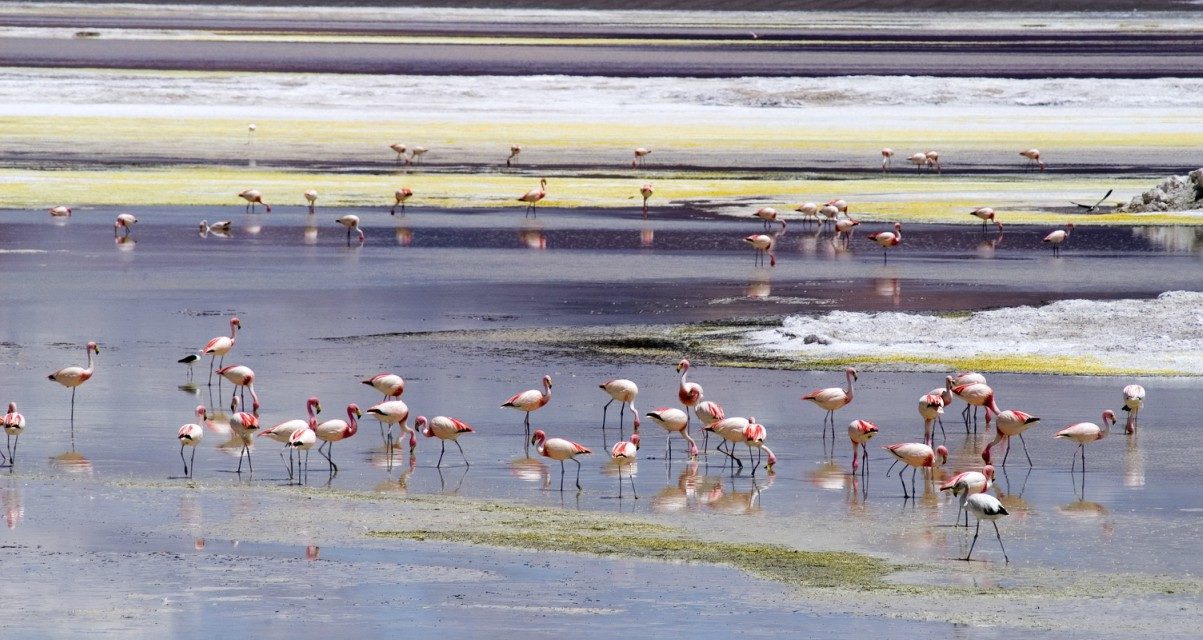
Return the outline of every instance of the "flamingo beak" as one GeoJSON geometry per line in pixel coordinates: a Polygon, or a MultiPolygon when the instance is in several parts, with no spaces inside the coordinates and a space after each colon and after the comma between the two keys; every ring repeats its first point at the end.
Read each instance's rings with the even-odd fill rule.
{"type": "Polygon", "coordinates": [[[355,414],[357,418],[361,418],[362,416],[362,412],[357,409],[355,412],[355,414]]]}

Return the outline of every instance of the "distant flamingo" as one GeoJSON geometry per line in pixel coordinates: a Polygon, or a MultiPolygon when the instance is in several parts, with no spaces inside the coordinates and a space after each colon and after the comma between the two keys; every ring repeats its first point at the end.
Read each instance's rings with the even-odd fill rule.
{"type": "Polygon", "coordinates": [[[875,242],[881,246],[883,250],[883,263],[888,262],[887,254],[889,249],[899,246],[902,240],[901,229],[901,224],[896,222],[894,228],[894,232],[879,232],[868,235],[867,238],[871,241],[875,242]]]}
{"type": "Polygon", "coordinates": [[[829,388],[814,390],[802,397],[802,400],[810,401],[826,411],[823,426],[823,435],[826,440],[826,428],[829,421],[831,425],[831,435],[834,443],[835,434],[834,427],[834,412],[850,403],[853,398],[853,382],[858,379],[857,372],[853,367],[845,369],[847,384],[847,388],[829,388]]]}
{"type": "MultiPolygon", "coordinates": [[[[767,452],[768,458],[766,466],[766,472],[773,474],[773,468],[777,462],[777,458],[771,449],[764,443],[767,439],[767,431],[764,425],[755,422],[753,417],[750,422],[749,426],[744,430],[744,440],[749,449],[749,456],[751,459],[751,449],[756,448],[759,452],[763,453],[767,452]]],[[[760,463],[761,458],[758,454],[756,463],[754,465],[752,474],[754,475],[760,463]]]]}
{"type": "Polygon", "coordinates": [[[522,146],[517,144],[512,144],[510,147],[510,154],[506,161],[507,167],[510,167],[513,161],[517,159],[522,150],[522,146]]]}
{"type": "MultiPolygon", "coordinates": [[[[189,423],[180,427],[177,434],[177,438],[180,443],[180,454],[184,467],[184,475],[189,478],[193,476],[196,447],[202,441],[204,433],[201,424],[189,423]],[[184,459],[184,449],[187,445],[192,447],[191,461],[184,459]]],[[[202,405],[198,405],[195,410],[198,421],[203,424],[207,416],[207,409],[202,405]]]]}
{"type": "MultiPolygon", "coordinates": [[[[1110,410],[1105,410],[1102,415],[1103,426],[1101,427],[1093,423],[1087,422],[1077,423],[1069,426],[1056,433],[1053,437],[1067,439],[1077,443],[1083,463],[1082,473],[1085,473],[1085,444],[1102,439],[1108,435],[1111,426],[1115,424],[1116,420],[1114,412],[1110,410]]],[[[1072,474],[1077,460],[1077,451],[1070,469],[1072,474]]]]}
{"type": "Polygon", "coordinates": [[[253,144],[257,127],[256,123],[251,123],[247,125],[248,136],[246,144],[248,145],[253,144]]]}
{"type": "Polygon", "coordinates": [[[1018,154],[1028,159],[1026,168],[1030,170],[1034,166],[1038,166],[1040,171],[1045,171],[1046,165],[1041,159],[1041,155],[1040,150],[1033,148],[1021,151],[1018,154]]]}
{"type": "Polygon", "coordinates": [[[315,213],[315,204],[318,198],[318,192],[314,189],[309,189],[304,192],[303,196],[307,200],[310,214],[315,213]]]}
{"type": "Polygon", "coordinates": [[[428,149],[422,146],[418,145],[410,148],[410,156],[405,159],[405,164],[409,165],[419,161],[428,151],[428,149]]]}
{"type": "Polygon", "coordinates": [[[335,442],[352,437],[358,432],[358,418],[362,415],[357,405],[352,403],[347,405],[347,420],[334,419],[318,424],[314,430],[316,438],[322,442],[318,449],[320,455],[326,458],[330,466],[331,473],[337,474],[338,468],[332,459],[332,447],[335,442]]]}
{"type": "Polygon", "coordinates": [[[982,229],[983,233],[986,231],[988,222],[995,221],[995,212],[993,208],[989,207],[978,207],[970,212],[970,214],[982,220],[982,229]]]}
{"type": "Polygon", "coordinates": [[[949,453],[948,449],[942,445],[933,450],[930,445],[919,443],[898,443],[882,447],[896,459],[891,468],[899,462],[912,468],[912,481],[910,494],[907,493],[905,482],[902,476],[905,469],[899,471],[899,477],[904,493],[904,498],[918,497],[916,486],[916,476],[919,469],[933,469],[946,463],[949,453]]]}
{"type": "MultiPolygon", "coordinates": [[[[223,376],[233,384],[235,395],[241,388],[244,395],[248,388],[252,396],[252,413],[258,413],[260,406],[258,397],[253,385],[255,374],[249,367],[242,365],[232,365],[218,369],[217,374],[223,376]]],[[[242,400],[244,403],[245,399],[243,396],[242,400]]]]}
{"type": "Polygon", "coordinates": [[[679,433],[689,444],[689,455],[695,458],[698,454],[698,447],[688,432],[688,416],[684,411],[674,408],[662,407],[648,413],[645,415],[667,431],[666,445],[667,457],[671,461],[671,433],[679,433]]]}
{"type": "Polygon", "coordinates": [[[917,173],[921,173],[922,168],[929,165],[927,155],[921,152],[917,152],[907,158],[908,162],[915,164],[917,169],[917,173]]]}
{"type": "Polygon", "coordinates": [[[0,458],[4,458],[10,466],[15,465],[15,454],[21,433],[23,432],[26,426],[26,421],[24,416],[17,411],[17,407],[15,402],[9,402],[7,412],[0,420],[0,426],[2,426],[6,434],[6,443],[7,455],[0,454],[0,458]]]}
{"type": "Polygon", "coordinates": [[[525,214],[529,216],[533,214],[537,218],[537,212],[536,207],[537,203],[546,197],[546,190],[547,182],[546,178],[540,178],[540,187],[537,189],[532,189],[521,196],[516,200],[527,203],[525,214]]]}
{"type": "Polygon", "coordinates": [[[539,409],[548,404],[551,398],[552,378],[548,375],[544,375],[542,381],[543,391],[532,389],[511,396],[501,407],[514,409],[525,413],[524,424],[526,434],[530,435],[530,413],[539,409]]]}
{"type": "Polygon", "coordinates": [[[861,460],[865,463],[860,475],[864,475],[867,471],[867,442],[879,432],[879,427],[866,420],[858,419],[851,422],[847,428],[847,432],[851,442],[853,451],[852,462],[852,472],[854,476],[861,467],[861,460]],[[858,459],[858,449],[860,454],[858,459]]]}
{"type": "Polygon", "coordinates": [[[1074,228],[1074,223],[1068,223],[1065,229],[1055,230],[1044,237],[1043,242],[1051,244],[1054,252],[1054,257],[1060,257],[1060,246],[1067,241],[1074,228]]]}
{"type": "Polygon", "coordinates": [[[235,345],[237,330],[241,328],[241,323],[239,318],[235,316],[231,318],[230,322],[231,332],[230,336],[220,336],[213,338],[201,349],[200,355],[211,355],[209,385],[211,386],[214,369],[214,362],[220,355],[221,361],[217,368],[224,367],[224,356],[230,352],[235,345]]]}
{"type": "Polygon", "coordinates": [[[114,236],[116,237],[119,229],[123,229],[127,238],[130,235],[133,225],[138,222],[137,218],[133,215],[128,213],[122,213],[117,216],[114,225],[114,236]]]}
{"type": "Polygon", "coordinates": [[[72,209],[63,205],[55,206],[48,210],[50,215],[53,217],[69,217],[72,213],[72,209]]]}
{"type": "Polygon", "coordinates": [[[765,234],[753,234],[744,238],[744,241],[750,244],[756,251],[755,256],[756,266],[763,266],[763,258],[766,253],[770,257],[770,266],[775,268],[775,254],[773,250],[775,242],[773,236],[765,234]]]}
{"type": "Polygon", "coordinates": [[[854,228],[860,224],[860,221],[850,218],[839,220],[835,222],[836,237],[831,241],[835,244],[836,240],[842,239],[844,244],[847,245],[851,238],[854,228]]]}
{"type": "Polygon", "coordinates": [[[991,393],[986,402],[986,420],[988,426],[992,411],[996,418],[996,438],[983,449],[982,458],[985,463],[991,464],[991,449],[1005,439],[1007,443],[1007,450],[1000,466],[1005,466],[1010,446],[1010,438],[1017,435],[1019,437],[1030,467],[1032,463],[1022,433],[1037,423],[1040,419],[1022,411],[1015,410],[999,411],[993,395],[991,393]]]}
{"type": "MultiPolygon", "coordinates": [[[[987,464],[979,471],[968,471],[957,474],[940,485],[940,491],[952,491],[953,495],[984,493],[991,488],[995,475],[995,468],[987,464]]],[[[961,511],[964,505],[959,503],[957,516],[954,522],[954,526],[959,526],[961,511]]],[[[965,526],[968,527],[968,513],[965,513],[965,526]]]]}
{"type": "Polygon", "coordinates": [[[961,501],[962,509],[974,515],[977,522],[974,537],[969,550],[964,560],[969,561],[980,532],[980,521],[985,520],[991,521],[996,531],[996,535],[1003,553],[1005,561],[1009,564],[1008,558],[999,533],[996,521],[1001,517],[1009,514],[998,499],[991,495],[983,493],[971,494],[962,494],[961,501]]]}
{"type": "MultiPolygon", "coordinates": [[[[929,393],[919,398],[918,410],[921,416],[924,420],[924,443],[930,446],[933,444],[934,436],[934,426],[936,422],[944,412],[944,399],[942,395],[929,393]]],[[[946,435],[941,424],[942,433],[946,440],[946,435]]]]}
{"type": "Polygon", "coordinates": [[[1137,428],[1137,416],[1143,405],[1146,395],[1144,387],[1135,383],[1124,387],[1122,392],[1124,404],[1122,408],[1128,414],[1125,427],[1125,433],[1130,435],[1135,433],[1137,428]]]}
{"type": "Polygon", "coordinates": [[[652,153],[650,149],[639,147],[634,150],[634,158],[632,161],[631,166],[633,167],[646,165],[646,156],[652,153]]]}
{"type": "Polygon", "coordinates": [[[643,199],[643,214],[646,218],[648,211],[648,202],[654,191],[653,186],[649,183],[644,185],[639,189],[643,199]]]}
{"type": "Polygon", "coordinates": [[[267,203],[263,201],[260,191],[253,189],[248,189],[241,192],[237,195],[247,201],[246,208],[247,212],[254,212],[254,204],[262,204],[265,208],[266,212],[271,213],[271,206],[267,203]]]}
{"type": "Polygon", "coordinates": [[[444,416],[436,416],[428,422],[424,416],[418,416],[415,422],[415,428],[427,437],[435,437],[439,438],[441,445],[440,455],[435,467],[440,467],[445,451],[445,443],[450,440],[457,446],[464,460],[466,467],[470,465],[457,438],[466,433],[472,433],[476,431],[468,424],[455,418],[444,416]]]}
{"type": "Polygon", "coordinates": [[[359,216],[348,214],[335,219],[337,223],[347,228],[347,245],[350,246],[351,233],[354,229],[358,234],[358,240],[360,244],[363,244],[365,237],[363,230],[359,227],[360,221],[359,216]]]}
{"type": "Polygon", "coordinates": [[[393,400],[380,403],[369,408],[366,413],[370,414],[383,423],[389,425],[386,440],[386,444],[391,455],[392,447],[392,425],[396,424],[400,426],[399,441],[407,432],[409,435],[409,447],[411,452],[415,449],[417,444],[416,433],[408,426],[409,408],[402,400],[393,400]]]}
{"type": "MultiPolygon", "coordinates": [[[[640,437],[638,433],[633,433],[629,441],[619,441],[610,450],[611,459],[618,468],[619,499],[622,497],[622,487],[621,476],[623,470],[637,462],[637,454],[640,447],[640,437]]],[[[634,483],[634,473],[630,472],[628,476],[635,499],[639,499],[634,483]]]]}
{"type": "Polygon", "coordinates": [[[818,210],[819,208],[817,204],[813,202],[804,202],[794,209],[802,214],[803,220],[805,221],[812,219],[817,222],[819,222],[818,210]]]}
{"type": "Polygon", "coordinates": [[[821,222],[825,224],[828,223],[833,223],[837,221],[840,213],[839,208],[833,204],[826,204],[819,208],[818,213],[821,222]]]}
{"type": "Polygon", "coordinates": [[[545,432],[537,429],[531,437],[530,444],[536,445],[537,454],[559,461],[561,465],[561,483],[560,490],[563,492],[564,470],[564,461],[570,459],[578,464],[576,483],[578,490],[582,489],[580,482],[580,474],[581,464],[576,456],[589,454],[593,452],[582,445],[565,439],[557,438],[547,439],[545,432]]]}
{"type": "Polygon", "coordinates": [[[772,222],[781,224],[783,229],[785,228],[787,222],[780,218],[776,209],[772,207],[760,207],[752,216],[762,220],[764,228],[767,231],[769,223],[772,222]]]}
{"type": "Polygon", "coordinates": [[[395,191],[395,203],[390,210],[390,215],[395,215],[397,206],[400,206],[403,214],[405,210],[405,202],[413,195],[413,191],[406,187],[402,187],[395,191]]]}
{"type": "Polygon", "coordinates": [[[883,148],[881,151],[882,160],[881,165],[881,169],[883,173],[891,171],[891,161],[895,152],[890,148],[883,148]]]}
{"type": "Polygon", "coordinates": [[[389,145],[389,148],[396,152],[397,156],[396,161],[401,162],[407,150],[407,145],[400,143],[396,143],[389,145]]]}
{"type": "Polygon", "coordinates": [[[620,402],[620,435],[622,431],[622,424],[625,413],[625,409],[629,404],[633,412],[633,428],[637,431],[640,426],[639,415],[634,403],[638,393],[638,387],[633,381],[622,379],[612,379],[598,385],[612,399],[603,406],[603,430],[605,429],[606,417],[610,404],[616,400],[620,402]]]}
{"type": "Polygon", "coordinates": [[[245,456],[248,466],[248,470],[253,474],[253,467],[251,457],[250,446],[253,435],[259,428],[258,417],[250,413],[238,411],[239,402],[236,396],[231,403],[230,427],[241,440],[243,444],[239,457],[239,465],[236,473],[240,474],[243,459],[245,456]]]}
{"type": "Polygon", "coordinates": [[[87,367],[71,366],[63,368],[53,373],[49,374],[48,379],[56,382],[71,389],[71,429],[73,442],[73,426],[74,404],[76,388],[91,378],[94,372],[92,357],[94,353],[98,356],[99,350],[97,342],[88,342],[86,346],[87,362],[87,367]]]}
{"type": "Polygon", "coordinates": [[[838,213],[843,213],[846,217],[848,214],[848,203],[843,199],[837,198],[828,201],[825,205],[835,207],[838,213]]]}
{"type": "Polygon", "coordinates": [[[934,167],[937,173],[941,173],[941,166],[939,160],[939,153],[936,151],[927,151],[924,155],[926,158],[928,165],[934,167]]]}

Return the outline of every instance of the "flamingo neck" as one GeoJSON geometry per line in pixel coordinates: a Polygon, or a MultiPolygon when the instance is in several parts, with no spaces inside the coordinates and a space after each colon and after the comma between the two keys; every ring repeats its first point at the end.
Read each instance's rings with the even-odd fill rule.
{"type": "Polygon", "coordinates": [[[849,401],[852,399],[854,390],[853,385],[853,374],[849,372],[846,373],[847,387],[846,394],[849,401]]]}
{"type": "Polygon", "coordinates": [[[358,423],[354,410],[348,410],[348,427],[346,431],[346,437],[354,436],[357,432],[358,428],[358,423]]]}
{"type": "Polygon", "coordinates": [[[231,323],[231,340],[233,341],[235,338],[238,325],[232,322],[231,323]]]}
{"type": "Polygon", "coordinates": [[[93,370],[93,353],[91,348],[86,349],[87,355],[87,364],[86,371],[88,372],[89,376],[93,370]]]}

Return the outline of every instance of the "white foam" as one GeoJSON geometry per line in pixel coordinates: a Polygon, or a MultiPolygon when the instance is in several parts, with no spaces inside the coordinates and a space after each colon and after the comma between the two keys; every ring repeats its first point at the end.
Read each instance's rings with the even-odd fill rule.
{"type": "Polygon", "coordinates": [[[1168,370],[1189,375],[1203,375],[1203,292],[1173,291],[1149,300],[1122,300],[1110,301],[1066,300],[1039,307],[1024,306],[976,312],[963,317],[891,312],[870,313],[835,311],[817,316],[789,316],[780,328],[752,331],[745,338],[750,345],[767,351],[792,353],[813,358],[870,356],[874,357],[969,358],[984,356],[1028,356],[1043,359],[1061,356],[1096,358],[1102,366],[1155,372],[1168,370]],[[804,344],[805,336],[817,334],[831,338],[831,345],[804,344]]]}

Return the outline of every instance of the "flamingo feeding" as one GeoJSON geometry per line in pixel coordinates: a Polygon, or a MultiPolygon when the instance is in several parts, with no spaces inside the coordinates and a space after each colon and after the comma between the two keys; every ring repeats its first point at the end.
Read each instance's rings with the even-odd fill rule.
{"type": "MultiPolygon", "coordinates": [[[[623,470],[637,463],[637,456],[640,445],[640,435],[634,432],[629,441],[621,441],[612,446],[610,453],[611,459],[618,468],[619,498],[622,498],[622,485],[621,478],[623,470]]],[[[634,473],[632,469],[628,475],[634,497],[638,499],[637,491],[634,484],[634,473]]]]}
{"type": "MultiPolygon", "coordinates": [[[[1108,435],[1110,428],[1116,421],[1114,412],[1110,410],[1105,410],[1102,415],[1103,426],[1088,422],[1077,423],[1069,426],[1056,433],[1054,437],[1070,440],[1078,444],[1078,450],[1081,455],[1083,465],[1081,473],[1085,474],[1085,444],[1102,439],[1108,435]]],[[[1075,457],[1070,469],[1072,474],[1079,453],[1075,451],[1075,457]]]]}
{"type": "Polygon", "coordinates": [[[989,207],[978,207],[970,212],[971,215],[982,220],[982,229],[983,233],[986,231],[988,222],[995,221],[995,212],[993,208],[989,207]]]}
{"type": "Polygon", "coordinates": [[[98,357],[99,349],[96,342],[88,342],[86,346],[87,362],[87,367],[71,366],[63,368],[53,373],[49,374],[48,379],[56,382],[71,389],[71,418],[72,442],[73,440],[73,426],[74,404],[76,388],[91,378],[94,372],[94,367],[92,358],[95,353],[98,357]]]}
{"type": "Polygon", "coordinates": [[[842,240],[845,246],[850,242],[854,228],[860,224],[860,221],[850,218],[835,221],[836,236],[832,239],[833,244],[838,240],[842,240]]]}
{"type": "Polygon", "coordinates": [[[1005,466],[1010,446],[1010,437],[1019,436],[1030,467],[1032,463],[1022,433],[1037,423],[1040,419],[1022,411],[1015,410],[999,411],[992,393],[988,398],[986,404],[986,420],[989,425],[992,411],[995,416],[996,438],[985,447],[982,453],[982,459],[986,464],[991,464],[991,449],[1005,439],[1007,443],[1007,450],[1000,466],[1005,466]]]}
{"type": "Polygon", "coordinates": [[[643,199],[643,214],[646,219],[648,211],[648,202],[654,191],[653,186],[649,183],[643,185],[640,189],[640,193],[643,199]]]}
{"type": "Polygon", "coordinates": [[[773,250],[775,242],[773,236],[765,234],[753,234],[744,238],[744,241],[751,245],[755,250],[755,262],[756,266],[762,266],[764,255],[767,254],[770,259],[770,266],[775,268],[775,254],[773,250]]]}
{"type": "Polygon", "coordinates": [[[552,380],[550,375],[544,375],[542,381],[543,391],[532,389],[511,396],[501,407],[514,409],[525,413],[524,424],[526,434],[530,435],[530,413],[539,409],[548,404],[551,398],[552,380]]]}
{"type": "Polygon", "coordinates": [[[916,165],[917,173],[921,173],[922,168],[929,165],[927,155],[921,152],[918,152],[911,155],[907,159],[907,161],[916,165]]]}
{"type": "MultiPolygon", "coordinates": [[[[201,424],[189,423],[180,427],[177,434],[177,438],[180,443],[180,456],[184,466],[184,475],[190,479],[193,474],[196,448],[203,438],[204,433],[201,424]],[[186,460],[184,456],[184,449],[187,445],[192,447],[191,460],[186,460]]],[[[195,412],[199,422],[203,423],[207,417],[207,409],[202,405],[197,405],[195,412]]]]}
{"type": "Polygon", "coordinates": [[[745,432],[748,427],[755,423],[755,418],[729,417],[710,424],[703,428],[705,432],[713,432],[723,439],[716,448],[733,461],[742,469],[743,463],[735,454],[734,444],[746,443],[745,432]],[[731,443],[730,450],[724,449],[723,444],[731,443]]]}
{"type": "Polygon", "coordinates": [[[531,189],[517,199],[520,202],[527,203],[525,212],[526,216],[532,216],[537,217],[537,212],[536,207],[537,203],[546,197],[546,190],[547,182],[546,178],[540,178],[540,187],[536,189],[531,189]]]}
{"type": "Polygon", "coordinates": [[[436,416],[428,422],[424,416],[418,416],[415,422],[415,428],[427,437],[436,437],[440,440],[441,446],[440,455],[435,467],[440,467],[445,451],[445,442],[450,441],[457,445],[466,466],[470,465],[458,440],[461,435],[475,431],[471,426],[464,422],[455,418],[444,416],[436,416]]]}
{"type": "Polygon", "coordinates": [[[898,443],[882,447],[896,458],[891,467],[899,462],[912,468],[912,481],[910,494],[907,494],[906,486],[903,477],[904,470],[900,470],[899,477],[904,493],[904,499],[918,497],[916,486],[916,474],[921,469],[933,469],[946,463],[949,453],[948,449],[942,445],[933,450],[930,445],[921,443],[898,443]]]}
{"type": "Polygon", "coordinates": [[[767,231],[770,222],[778,223],[782,225],[783,230],[786,226],[786,222],[780,218],[776,209],[772,207],[762,207],[752,214],[754,217],[762,220],[764,228],[767,231]]]}
{"type": "Polygon", "coordinates": [[[675,408],[661,407],[644,415],[664,429],[669,434],[666,438],[666,445],[667,457],[671,461],[671,434],[675,432],[680,434],[689,444],[689,457],[696,457],[698,453],[698,447],[688,432],[688,416],[685,411],[675,408]]]}
{"type": "Polygon", "coordinates": [[[883,263],[888,262],[888,250],[896,247],[900,245],[902,240],[901,229],[901,223],[894,223],[894,232],[879,232],[871,234],[867,236],[868,240],[875,242],[883,248],[883,263]]]}
{"type": "Polygon", "coordinates": [[[895,152],[890,148],[882,148],[881,153],[882,158],[881,165],[881,170],[883,173],[891,171],[891,161],[895,152]]]}
{"type": "Polygon", "coordinates": [[[939,153],[936,151],[928,151],[924,154],[927,164],[935,169],[937,173],[941,173],[943,171],[939,161],[939,153]]]}
{"type": "Polygon", "coordinates": [[[323,442],[318,449],[319,453],[328,461],[332,474],[337,474],[338,468],[332,459],[332,447],[335,442],[352,437],[358,432],[358,418],[362,415],[357,405],[353,403],[347,405],[347,420],[333,419],[317,425],[314,429],[315,437],[323,442]]]}
{"type": "Polygon", "coordinates": [[[400,143],[395,143],[390,145],[389,144],[389,148],[397,153],[396,162],[401,162],[407,150],[407,145],[400,143]]]}
{"type": "Polygon", "coordinates": [[[255,204],[262,204],[265,208],[266,212],[271,213],[271,206],[262,199],[261,192],[255,189],[248,189],[241,192],[237,195],[247,201],[246,210],[248,212],[254,212],[254,208],[255,204]]]}
{"type": "MultiPolygon", "coordinates": [[[[751,449],[755,448],[762,454],[767,452],[768,457],[766,467],[766,472],[773,474],[773,469],[777,462],[777,458],[771,449],[765,443],[767,436],[767,430],[762,424],[756,423],[754,418],[752,418],[749,425],[744,431],[744,440],[749,449],[749,456],[751,459],[751,449]]],[[[761,460],[761,455],[758,455],[752,471],[754,477],[761,460]]]]}
{"type": "Polygon", "coordinates": [[[219,355],[221,360],[217,368],[224,367],[224,356],[230,352],[235,345],[237,330],[241,328],[241,323],[239,318],[235,316],[230,319],[230,328],[231,332],[230,336],[220,336],[212,338],[200,351],[201,355],[211,355],[209,385],[211,386],[214,369],[214,362],[219,355]]]}
{"type": "Polygon", "coordinates": [[[347,238],[346,236],[347,245],[350,246],[352,230],[358,233],[358,242],[361,244],[365,241],[365,235],[363,231],[360,227],[360,220],[358,216],[350,214],[346,214],[336,219],[337,223],[347,228],[347,238]]]}
{"type": "Polygon", "coordinates": [[[522,146],[517,144],[512,144],[510,147],[510,154],[507,159],[506,162],[507,167],[510,167],[512,164],[518,157],[522,150],[522,146]]]}
{"type": "Polygon", "coordinates": [[[119,229],[123,230],[126,237],[130,235],[133,225],[138,222],[137,218],[132,214],[128,213],[121,213],[116,218],[114,225],[114,237],[116,237],[119,229]]]}
{"type": "Polygon", "coordinates": [[[1142,385],[1132,384],[1124,387],[1122,391],[1123,399],[1123,410],[1128,413],[1126,421],[1125,430],[1125,434],[1134,434],[1137,428],[1137,416],[1143,405],[1146,394],[1145,390],[1142,385]]]}
{"type": "Polygon", "coordinates": [[[413,191],[409,188],[405,187],[395,190],[395,202],[393,206],[390,210],[390,215],[395,215],[397,206],[400,206],[403,214],[405,210],[405,202],[413,195],[413,191]]]}
{"type": "MultiPolygon", "coordinates": [[[[255,376],[254,372],[248,367],[244,365],[232,365],[218,369],[217,374],[222,376],[231,382],[235,386],[232,394],[237,394],[241,388],[243,396],[248,389],[252,396],[252,412],[257,414],[260,408],[260,403],[253,385],[255,376]]],[[[242,397],[243,404],[246,398],[242,397]]]]}
{"type": "Polygon", "coordinates": [[[315,213],[315,204],[318,198],[318,192],[314,189],[309,189],[302,194],[308,203],[309,214],[315,213]]]}
{"type": "Polygon", "coordinates": [[[634,158],[631,164],[633,168],[637,166],[646,166],[646,156],[650,154],[651,150],[647,148],[640,147],[635,149],[634,150],[634,158]]]}
{"type": "Polygon", "coordinates": [[[831,435],[834,443],[835,432],[834,427],[834,412],[850,403],[853,398],[853,384],[858,378],[856,370],[850,367],[845,370],[847,385],[846,389],[835,387],[815,390],[803,396],[802,400],[810,401],[826,411],[823,424],[823,435],[826,440],[826,428],[829,421],[831,425],[831,435]]]}
{"type": "Polygon", "coordinates": [[[839,214],[839,208],[832,204],[825,204],[818,209],[818,216],[821,223],[833,223],[838,220],[839,214]]]}
{"type": "Polygon", "coordinates": [[[418,145],[410,149],[410,156],[404,160],[406,165],[413,164],[420,161],[421,157],[428,152],[428,149],[422,146],[418,145]]]}
{"type": "Polygon", "coordinates": [[[559,461],[561,465],[561,481],[560,490],[563,491],[563,485],[565,470],[563,461],[571,459],[578,464],[576,486],[578,490],[582,489],[580,482],[580,476],[581,462],[575,458],[579,455],[592,454],[591,450],[578,443],[559,438],[547,439],[545,432],[537,429],[531,437],[530,444],[536,445],[537,454],[559,461]]]}
{"type": "Polygon", "coordinates": [[[409,433],[409,445],[411,452],[415,449],[417,444],[416,433],[408,425],[409,410],[407,404],[400,400],[393,400],[380,403],[370,408],[365,412],[372,415],[381,422],[389,425],[386,440],[389,452],[392,450],[392,425],[399,425],[401,431],[399,438],[405,433],[409,433]]]}
{"type": "Polygon", "coordinates": [[[993,524],[1005,561],[1010,563],[1003,545],[996,521],[1003,516],[1010,515],[998,499],[989,494],[984,493],[970,494],[966,493],[961,495],[961,509],[973,514],[977,522],[974,537],[967,555],[964,560],[969,561],[980,532],[980,524],[982,520],[988,520],[993,524]]]}
{"type": "Polygon", "coordinates": [[[1053,249],[1054,257],[1060,257],[1060,248],[1063,243],[1067,242],[1074,227],[1073,223],[1068,223],[1065,229],[1059,229],[1052,232],[1043,238],[1043,242],[1051,245],[1053,249]]]}
{"type": "Polygon", "coordinates": [[[819,208],[817,204],[813,202],[804,202],[796,207],[795,211],[802,213],[803,219],[805,221],[812,219],[816,222],[819,222],[819,217],[818,212],[819,208]]]}
{"type": "Polygon", "coordinates": [[[62,205],[52,207],[48,211],[52,217],[69,217],[72,213],[72,208],[62,205]]]}
{"type": "Polygon", "coordinates": [[[258,417],[250,413],[239,411],[239,401],[237,397],[232,398],[230,424],[231,428],[244,444],[239,455],[239,463],[236,473],[241,473],[241,468],[244,456],[246,458],[249,472],[253,473],[250,447],[254,433],[259,429],[258,417]]]}
{"type": "Polygon", "coordinates": [[[1034,167],[1038,167],[1040,171],[1044,171],[1046,167],[1046,163],[1041,160],[1041,153],[1036,147],[1022,151],[1018,154],[1028,159],[1026,167],[1029,170],[1034,167]]]}
{"type": "Polygon", "coordinates": [[[850,423],[847,430],[852,446],[852,472],[854,476],[861,467],[861,462],[864,461],[864,468],[860,471],[863,476],[867,471],[867,442],[879,432],[879,428],[868,420],[857,419],[850,423]],[[858,459],[858,449],[860,454],[858,459]]]}
{"type": "MultiPolygon", "coordinates": [[[[965,471],[957,474],[940,485],[940,491],[952,491],[953,495],[984,493],[991,488],[995,475],[995,467],[986,464],[981,471],[965,471]]],[[[959,502],[957,516],[954,522],[954,526],[959,526],[961,512],[964,505],[959,502]]],[[[968,514],[966,513],[965,526],[968,527],[968,514]]]]}
{"type": "Polygon", "coordinates": [[[637,431],[640,426],[639,415],[634,403],[638,393],[638,387],[633,381],[625,379],[611,379],[598,386],[612,398],[603,406],[603,430],[605,429],[608,407],[616,400],[620,402],[620,435],[622,431],[622,426],[626,408],[629,404],[633,413],[633,429],[637,431]]]}
{"type": "MultiPolygon", "coordinates": [[[[948,376],[946,380],[947,388],[955,395],[968,404],[962,412],[965,423],[966,433],[969,433],[970,425],[970,409],[973,408],[973,427],[976,434],[976,408],[986,406],[993,394],[993,389],[983,382],[974,382],[957,384],[958,380],[967,379],[961,376],[948,376]]],[[[989,418],[989,412],[986,417],[989,418]]]]}
{"type": "Polygon", "coordinates": [[[11,466],[15,464],[15,453],[19,442],[19,438],[26,426],[26,421],[24,416],[18,412],[17,407],[15,402],[9,402],[7,409],[7,413],[0,419],[0,426],[2,426],[6,434],[6,447],[7,455],[0,454],[0,458],[7,459],[7,464],[11,466]]]}
{"type": "MultiPolygon", "coordinates": [[[[919,398],[918,409],[919,413],[924,420],[924,443],[930,446],[933,444],[934,436],[934,425],[940,418],[944,412],[945,402],[942,394],[929,393],[919,398]]],[[[942,434],[946,438],[941,424],[942,434]]]]}

